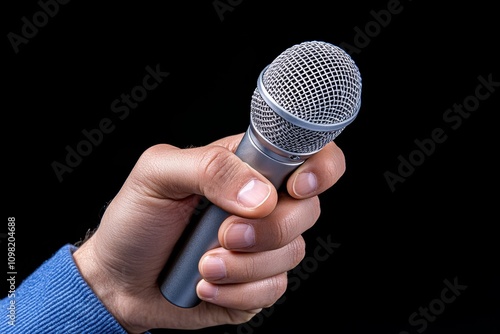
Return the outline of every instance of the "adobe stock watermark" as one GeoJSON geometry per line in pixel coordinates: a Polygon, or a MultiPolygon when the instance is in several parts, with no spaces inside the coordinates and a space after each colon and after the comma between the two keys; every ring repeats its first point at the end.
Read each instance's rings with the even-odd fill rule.
{"type": "Polygon", "coordinates": [[[437,317],[443,313],[448,305],[456,301],[459,296],[467,289],[467,285],[460,284],[457,277],[455,277],[452,282],[447,279],[443,280],[445,287],[441,291],[439,297],[432,300],[429,303],[426,307],[419,307],[418,311],[412,313],[409,317],[408,321],[410,326],[412,327],[411,332],[405,331],[401,331],[399,334],[423,333],[428,327],[429,323],[436,321],[437,317]]]}
{"type": "Polygon", "coordinates": [[[481,75],[477,77],[478,83],[475,88],[473,94],[466,96],[461,103],[454,103],[452,107],[444,111],[442,117],[445,126],[440,126],[435,128],[430,132],[429,136],[422,139],[415,139],[413,142],[415,148],[410,152],[404,155],[397,156],[398,165],[394,171],[386,170],[383,175],[391,191],[394,192],[399,184],[404,183],[415,171],[417,167],[422,166],[427,159],[435,153],[437,146],[445,142],[448,138],[448,134],[450,130],[456,131],[462,126],[463,122],[479,109],[481,103],[490,98],[500,85],[500,81],[494,81],[492,72],[485,76],[481,75]]]}
{"type": "Polygon", "coordinates": [[[231,12],[244,1],[242,0],[213,0],[212,4],[221,22],[223,22],[225,18],[225,16],[227,12],[231,12]]]}
{"type": "Polygon", "coordinates": [[[19,33],[8,32],[7,37],[13,49],[16,54],[20,51],[19,47],[26,44],[39,34],[39,30],[47,25],[50,19],[54,18],[60,12],[60,5],[67,5],[71,0],[39,0],[37,3],[41,10],[35,12],[30,18],[23,16],[21,19],[22,24],[19,33]]]}
{"type": "MultiPolygon", "coordinates": [[[[370,14],[373,19],[369,21],[361,28],[355,25],[354,30],[355,34],[353,38],[353,45],[342,41],[339,46],[352,56],[354,54],[358,54],[370,44],[372,40],[381,34],[382,30],[388,27],[394,16],[402,13],[405,7],[402,4],[400,0],[389,0],[386,6],[386,9],[382,9],[378,11],[372,10],[371,9],[370,14]]],[[[413,0],[408,0],[406,1],[410,2],[413,0]]]]}
{"type": "MultiPolygon", "coordinates": [[[[317,244],[313,251],[311,256],[308,256],[303,259],[300,264],[288,273],[288,291],[294,292],[298,290],[302,284],[302,282],[308,279],[313,273],[317,271],[321,262],[325,262],[342,244],[333,242],[331,235],[327,235],[326,240],[321,237],[316,237],[317,244]]],[[[236,334],[252,334],[256,328],[262,326],[266,318],[268,318],[273,314],[276,307],[284,303],[288,297],[285,293],[274,305],[268,308],[264,309],[259,313],[254,316],[251,320],[236,327],[236,334]]],[[[226,332],[223,334],[231,334],[226,332]]]]}
{"type": "Polygon", "coordinates": [[[154,90],[169,76],[169,72],[162,72],[159,63],[153,68],[148,65],[145,67],[146,73],[142,79],[141,83],[132,88],[128,94],[122,93],[119,98],[113,100],[110,106],[111,111],[117,116],[118,120],[113,121],[113,119],[108,117],[103,118],[98,122],[96,127],[88,129],[83,129],[81,132],[83,138],[73,146],[69,145],[65,145],[65,158],[59,161],[55,160],[50,164],[59,182],[63,182],[65,175],[73,172],[82,162],[84,158],[89,156],[103,141],[106,135],[111,134],[116,128],[116,122],[125,120],[130,114],[132,110],[137,108],[147,97],[149,92],[154,90]]]}

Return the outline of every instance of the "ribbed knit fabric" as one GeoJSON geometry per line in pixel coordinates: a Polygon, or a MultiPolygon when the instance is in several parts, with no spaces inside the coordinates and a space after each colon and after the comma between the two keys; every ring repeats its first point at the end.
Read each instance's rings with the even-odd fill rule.
{"type": "Polygon", "coordinates": [[[16,283],[15,296],[7,296],[0,301],[0,334],[55,334],[59,333],[63,334],[118,334],[127,333],[99,300],[82,277],[73,259],[72,253],[77,249],[73,246],[68,244],[59,249],[56,253],[20,284],[16,283]],[[9,307],[14,299],[15,303],[15,313],[9,307]],[[12,323],[13,318],[8,316],[15,314],[15,319],[12,323]]]}

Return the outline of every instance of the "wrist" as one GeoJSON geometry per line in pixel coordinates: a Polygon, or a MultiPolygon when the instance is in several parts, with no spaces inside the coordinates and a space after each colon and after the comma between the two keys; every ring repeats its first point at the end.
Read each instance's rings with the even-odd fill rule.
{"type": "Polygon", "coordinates": [[[116,320],[128,333],[132,333],[127,326],[125,319],[122,316],[120,310],[116,305],[120,305],[118,292],[116,284],[110,276],[106,274],[105,267],[99,263],[92,246],[93,242],[92,237],[76,250],[73,254],[74,261],[81,275],[96,296],[116,320]]]}

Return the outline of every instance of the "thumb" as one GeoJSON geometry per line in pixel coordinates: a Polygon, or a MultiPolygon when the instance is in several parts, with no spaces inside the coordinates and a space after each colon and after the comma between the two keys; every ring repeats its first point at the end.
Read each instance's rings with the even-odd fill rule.
{"type": "Polygon", "coordinates": [[[249,165],[245,163],[226,147],[218,145],[210,145],[196,148],[180,149],[170,145],[160,144],[152,147],[145,151],[130,176],[154,195],[161,198],[175,200],[181,200],[193,194],[203,195],[213,203],[226,211],[243,217],[254,218],[263,217],[272,212],[277,202],[277,192],[273,185],[263,176],[249,165]]]}

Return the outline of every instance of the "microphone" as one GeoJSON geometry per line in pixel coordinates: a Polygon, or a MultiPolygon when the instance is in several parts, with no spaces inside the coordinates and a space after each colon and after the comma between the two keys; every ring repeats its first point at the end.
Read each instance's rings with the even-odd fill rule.
{"type": "MultiPolygon", "coordinates": [[[[288,48],[261,72],[257,81],[257,86],[252,95],[249,126],[235,153],[240,158],[262,174],[279,189],[290,173],[334,139],[355,119],[360,108],[362,83],[359,69],[351,58],[344,50],[330,43],[319,41],[306,41],[288,48]]],[[[166,299],[173,304],[183,308],[195,307],[201,301],[196,294],[196,286],[201,278],[198,268],[199,261],[205,252],[218,246],[218,230],[221,224],[230,214],[205,200],[208,205],[202,213],[194,216],[183,236],[179,241],[170,260],[166,265],[159,282],[161,292],[166,299]]]]}

